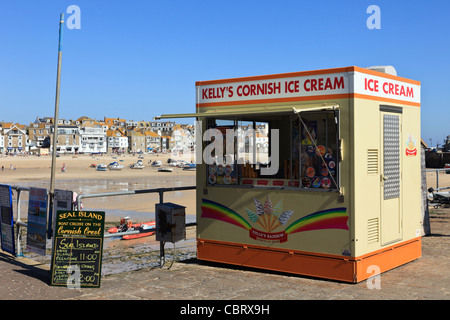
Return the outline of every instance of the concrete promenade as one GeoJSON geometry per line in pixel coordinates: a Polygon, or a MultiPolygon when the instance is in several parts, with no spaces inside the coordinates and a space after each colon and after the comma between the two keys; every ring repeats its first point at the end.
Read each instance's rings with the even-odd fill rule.
{"type": "Polygon", "coordinates": [[[273,300],[450,300],[450,209],[439,209],[431,211],[431,235],[422,238],[423,249],[422,258],[383,274],[380,278],[380,289],[369,288],[368,283],[350,284],[265,271],[199,262],[195,259],[174,263],[170,269],[166,266],[162,268],[149,268],[109,275],[102,277],[100,288],[69,289],[65,287],[57,287],[49,286],[49,266],[26,258],[15,258],[10,255],[0,251],[0,300],[136,300],[188,300],[192,301],[213,300],[253,300],[268,303],[273,300]]]}

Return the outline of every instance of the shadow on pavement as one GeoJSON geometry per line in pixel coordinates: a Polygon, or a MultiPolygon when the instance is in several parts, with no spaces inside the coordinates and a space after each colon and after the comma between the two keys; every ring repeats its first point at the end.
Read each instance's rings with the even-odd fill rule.
{"type": "Polygon", "coordinates": [[[23,262],[19,259],[15,258],[11,255],[0,252],[0,261],[10,263],[10,264],[19,267],[17,268],[12,268],[12,271],[37,279],[43,282],[48,285],[50,281],[50,275],[49,270],[43,269],[47,266],[45,263],[29,264],[23,262]]]}

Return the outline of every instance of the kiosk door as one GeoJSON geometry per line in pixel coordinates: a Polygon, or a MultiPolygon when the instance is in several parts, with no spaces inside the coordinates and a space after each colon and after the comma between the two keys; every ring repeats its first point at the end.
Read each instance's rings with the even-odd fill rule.
{"type": "Polygon", "coordinates": [[[402,239],[402,224],[401,177],[401,156],[400,149],[401,143],[400,139],[401,135],[401,110],[394,113],[382,111],[380,113],[381,117],[382,139],[381,143],[382,147],[381,188],[381,241],[382,245],[390,244],[402,239]]]}

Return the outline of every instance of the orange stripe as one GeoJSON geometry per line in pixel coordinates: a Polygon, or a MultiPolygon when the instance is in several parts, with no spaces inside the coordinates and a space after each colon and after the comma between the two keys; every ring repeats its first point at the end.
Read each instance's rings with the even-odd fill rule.
{"type": "Polygon", "coordinates": [[[345,67],[343,68],[336,68],[317,70],[296,72],[266,75],[245,77],[237,78],[224,79],[204,81],[197,81],[195,86],[200,86],[217,84],[226,83],[240,82],[251,81],[263,80],[285,78],[313,75],[324,74],[329,74],[345,72],[353,71],[352,68],[354,67],[345,67]]]}
{"type": "Polygon", "coordinates": [[[388,98],[372,96],[363,94],[354,93],[353,95],[352,93],[352,98],[357,98],[371,100],[394,103],[407,105],[412,106],[420,107],[420,103],[413,102],[397,99],[388,98]]]}
{"type": "Polygon", "coordinates": [[[237,101],[226,102],[222,102],[204,103],[196,104],[196,107],[200,108],[221,106],[238,105],[261,104],[288,102],[310,101],[315,100],[321,100],[338,99],[351,98],[351,94],[344,93],[346,94],[321,95],[313,96],[298,97],[284,98],[264,99],[237,101]]]}
{"type": "Polygon", "coordinates": [[[262,80],[275,79],[305,76],[324,74],[329,74],[345,72],[351,72],[355,71],[363,73],[395,80],[417,85],[421,85],[420,81],[413,80],[380,72],[354,66],[350,66],[352,67],[334,68],[317,70],[286,73],[266,75],[245,77],[214,80],[202,81],[197,81],[195,86],[200,86],[217,84],[228,83],[262,80]]]}
{"type": "Polygon", "coordinates": [[[260,104],[279,103],[288,102],[299,102],[304,101],[323,100],[338,99],[353,98],[357,98],[369,100],[387,102],[400,104],[412,106],[420,107],[421,103],[412,102],[403,100],[372,96],[363,94],[354,93],[352,94],[345,94],[323,95],[313,96],[299,97],[271,99],[247,100],[242,101],[220,102],[204,103],[196,104],[197,108],[215,107],[224,106],[234,106],[241,105],[260,104]]]}

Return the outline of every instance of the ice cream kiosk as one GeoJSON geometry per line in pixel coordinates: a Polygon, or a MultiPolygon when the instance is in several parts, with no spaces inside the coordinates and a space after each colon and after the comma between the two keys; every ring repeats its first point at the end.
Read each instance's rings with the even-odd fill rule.
{"type": "Polygon", "coordinates": [[[392,67],[367,68],[346,67],[341,68],[196,82],[196,113],[190,114],[170,115],[176,117],[194,116],[199,121],[197,147],[203,153],[197,153],[197,258],[201,260],[258,268],[354,283],[367,279],[377,272],[384,272],[419,258],[421,251],[420,82],[399,77],[392,67]]]}

